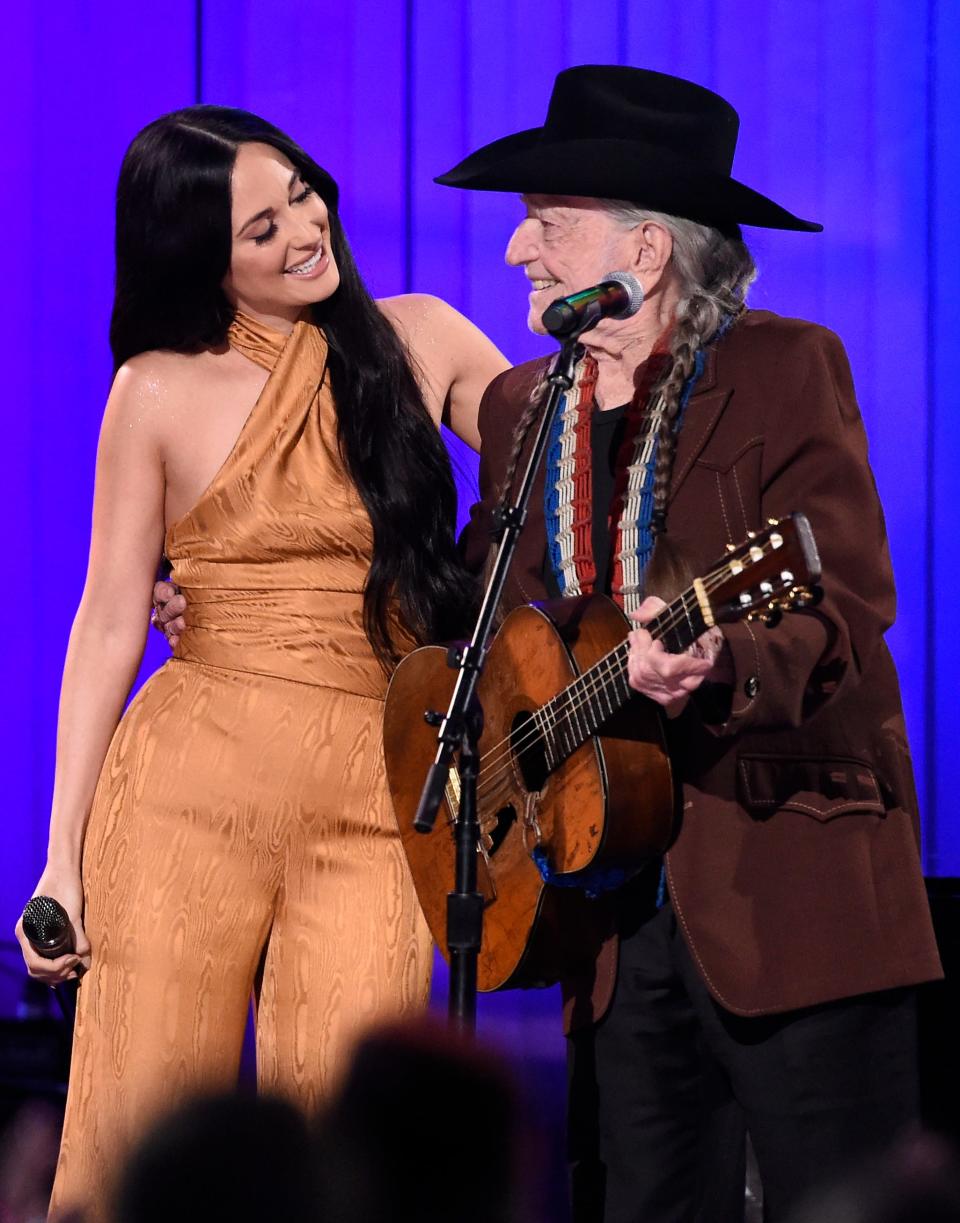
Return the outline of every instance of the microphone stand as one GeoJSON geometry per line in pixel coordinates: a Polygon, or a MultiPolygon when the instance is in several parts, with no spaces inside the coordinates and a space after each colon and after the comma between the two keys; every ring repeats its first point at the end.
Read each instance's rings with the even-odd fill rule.
{"type": "Polygon", "coordinates": [[[483,668],[494,618],[522,527],[525,523],[534,480],[542,461],[562,394],[573,386],[575,365],[584,352],[578,341],[580,334],[596,323],[598,316],[585,319],[564,339],[547,382],[544,409],[529,459],[513,504],[502,504],[495,512],[494,538],[499,538],[499,547],[470,642],[464,647],[449,650],[448,665],[459,671],[446,716],[428,715],[432,723],[440,722],[437,754],[425,780],[414,822],[417,832],[430,833],[445,791],[453,754],[459,747],[460,809],[454,822],[456,863],[454,890],[447,897],[447,937],[450,967],[449,1022],[460,1034],[472,1034],[476,1021],[477,961],[482,939],[483,898],[477,891],[477,859],[480,831],[477,808],[476,784],[479,767],[478,743],[483,730],[483,714],[475,691],[483,668]]]}

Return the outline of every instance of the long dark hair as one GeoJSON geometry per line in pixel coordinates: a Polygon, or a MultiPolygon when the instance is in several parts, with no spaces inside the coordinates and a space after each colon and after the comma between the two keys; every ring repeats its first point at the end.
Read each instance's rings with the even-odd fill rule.
{"type": "Polygon", "coordinates": [[[231,176],[239,144],[253,141],[270,145],[286,156],[328,207],[332,251],[340,273],[340,286],[330,299],[311,307],[328,340],[331,383],[338,409],[338,433],[343,458],[370,517],[374,534],[374,555],[364,592],[364,625],[372,646],[385,667],[395,660],[398,646],[391,631],[391,608],[395,601],[406,627],[421,641],[439,641],[460,634],[473,599],[473,583],[458,559],[454,537],[456,494],[447,451],[426,408],[404,346],[367,291],[354,261],[337,212],[338,190],[335,181],[283,132],[253,114],[238,109],[201,105],[168,114],[148,125],[132,142],[121,167],[117,193],[116,286],[110,338],[116,368],[139,353],[161,348],[187,352],[223,344],[235,311],[221,288],[231,259],[231,176]]]}

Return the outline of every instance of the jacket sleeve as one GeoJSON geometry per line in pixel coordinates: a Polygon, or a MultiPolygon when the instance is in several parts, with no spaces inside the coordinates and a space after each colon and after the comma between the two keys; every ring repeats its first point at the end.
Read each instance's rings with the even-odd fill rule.
{"type": "Polygon", "coordinates": [[[760,497],[763,520],[801,510],[810,521],[821,559],[823,600],[816,608],[787,613],[776,627],[768,630],[762,623],[740,622],[723,628],[734,662],[735,681],[727,700],[718,705],[709,691],[693,703],[714,735],[732,735],[747,729],[762,731],[800,726],[839,692],[856,685],[895,616],[895,591],[883,516],[867,454],[867,443],[846,354],[838,337],[823,328],[810,326],[794,336],[775,366],[777,383],[770,388],[769,415],[765,425],[760,497]]]}

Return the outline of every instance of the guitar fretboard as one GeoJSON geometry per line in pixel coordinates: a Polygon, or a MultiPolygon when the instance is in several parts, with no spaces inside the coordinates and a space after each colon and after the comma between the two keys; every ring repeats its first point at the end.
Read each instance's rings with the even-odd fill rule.
{"type": "MultiPolygon", "coordinates": [[[[533,719],[548,768],[552,771],[602,726],[604,722],[625,705],[633,693],[628,682],[627,664],[630,643],[623,641],[557,695],[534,712],[533,719]]],[[[692,586],[645,626],[655,640],[660,640],[669,653],[681,653],[707,629],[696,591],[692,586]]]]}

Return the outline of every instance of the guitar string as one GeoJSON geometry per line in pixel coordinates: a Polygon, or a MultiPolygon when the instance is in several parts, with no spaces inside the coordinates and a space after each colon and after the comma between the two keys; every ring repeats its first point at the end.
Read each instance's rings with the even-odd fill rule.
{"type": "MultiPolygon", "coordinates": [[[[508,762],[540,738],[546,742],[549,750],[551,734],[555,742],[579,718],[595,699],[610,691],[610,680],[623,682],[626,678],[624,649],[628,643],[622,642],[554,697],[534,712],[531,719],[534,725],[517,739],[505,738],[492,747],[478,777],[487,787],[501,776],[504,771],[500,766],[502,761],[508,762]],[[561,696],[565,698],[556,710],[549,713],[549,722],[545,722],[541,715],[561,696]]],[[[664,623],[657,639],[661,639],[683,620],[690,623],[689,610],[684,616],[676,615],[664,623]]],[[[594,732],[591,728],[585,731],[581,725],[576,730],[586,738],[594,732]]],[[[599,709],[601,716],[597,725],[614,712],[612,707],[605,713],[599,709]]],[[[617,708],[621,707],[625,700],[618,694],[615,698],[617,708]]],[[[612,703],[608,696],[607,703],[610,707],[612,703]]]]}
{"type": "MultiPolygon", "coordinates": [[[[554,744],[594,698],[609,690],[611,676],[615,681],[624,679],[623,660],[614,658],[627,643],[621,642],[563,690],[533,713],[531,721],[535,724],[514,742],[509,736],[492,746],[478,776],[478,789],[481,782],[486,793],[504,775],[510,762],[540,738],[550,747],[548,735],[553,734],[554,744]],[[561,696],[567,696],[558,715],[552,715],[549,727],[537,716],[561,696]]],[[[684,623],[692,630],[691,611],[702,614],[695,590],[689,587],[667,612],[672,613],[661,624],[656,616],[651,623],[658,632],[656,639],[660,640],[684,623]]],[[[727,580],[730,560],[724,566],[702,580],[703,588],[710,594],[727,580]]],[[[577,730],[583,737],[573,750],[595,731],[595,727],[584,734],[581,726],[577,730]]],[[[618,698],[617,707],[622,706],[623,700],[618,698]]]]}
{"type": "MultiPolygon", "coordinates": [[[[602,690],[606,680],[598,675],[594,677],[594,672],[599,672],[600,668],[610,663],[614,655],[624,646],[622,641],[580,676],[575,679],[570,685],[535,712],[533,716],[545,709],[558,697],[578,690],[581,697],[585,694],[586,700],[575,701],[569,698],[566,704],[569,713],[565,720],[578,713],[585,703],[602,690]],[[601,681],[585,688],[583,681],[594,678],[601,681]]],[[[690,604],[695,612],[701,612],[694,588],[688,588],[666,611],[672,614],[661,624],[657,623],[661,617],[655,617],[650,626],[659,630],[657,639],[661,639],[685,621],[690,629],[694,627],[690,617],[690,604]]],[[[728,579],[724,569],[728,569],[733,557],[704,578],[701,583],[709,594],[728,579]]],[[[492,746],[488,754],[488,765],[481,769],[481,774],[501,758],[491,754],[507,745],[507,755],[512,755],[518,743],[524,743],[523,739],[512,743],[511,738],[506,738],[492,746]]],[[[532,738],[536,738],[539,732],[533,731],[532,738]]],[[[693,641],[700,634],[694,634],[693,641]]],[[[660,616],[665,615],[661,611],[660,616]]]]}
{"type": "MultiPolygon", "coordinates": [[[[527,733],[525,741],[518,741],[516,751],[519,755],[538,739],[542,740],[551,772],[557,765],[549,758],[556,755],[557,749],[568,730],[573,728],[574,720],[581,714],[586,701],[554,718],[549,727],[539,722],[527,733]]],[[[478,799],[485,799],[495,790],[502,778],[509,775],[514,757],[513,750],[500,753],[497,762],[493,762],[478,775],[478,799]]],[[[582,722],[574,731],[580,738],[580,743],[585,742],[592,732],[588,729],[585,734],[582,722]]],[[[620,707],[624,702],[619,696],[607,701],[620,707]]],[[[571,755],[578,743],[572,749],[565,743],[564,757],[571,755]]],[[[610,674],[622,676],[623,672],[617,668],[610,668],[610,674]]]]}
{"type": "MultiPolygon", "coordinates": [[[[510,761],[539,738],[546,739],[545,727],[536,718],[562,695],[566,698],[552,721],[550,729],[556,733],[562,733],[594,698],[609,688],[609,679],[619,680],[624,678],[623,665],[626,659],[615,657],[623,651],[627,643],[622,641],[531,716],[536,725],[515,740],[508,736],[492,746],[478,776],[489,784],[503,773],[504,769],[498,767],[502,761],[510,761]]],[[[683,605],[675,611],[668,607],[671,614],[661,625],[654,620],[651,626],[658,630],[657,640],[660,640],[684,622],[692,629],[689,602],[696,597],[695,592],[688,590],[677,602],[683,605]]],[[[699,612],[699,601],[692,610],[699,612]]],[[[622,699],[617,699],[618,708],[623,704],[622,699]]]]}
{"type": "MultiPolygon", "coordinates": [[[[615,679],[623,678],[623,659],[615,657],[628,645],[623,640],[553,698],[533,713],[533,719],[561,696],[566,696],[559,716],[553,720],[554,729],[572,720],[591,700],[605,689],[611,676],[615,679]]],[[[522,751],[539,737],[544,737],[539,725],[516,740],[507,736],[488,750],[486,763],[481,767],[479,778],[489,774],[491,769],[504,759],[511,759],[518,750],[522,751]]],[[[692,630],[691,605],[696,598],[695,591],[689,590],[664,611],[672,614],[660,624],[657,616],[651,623],[659,640],[685,622],[692,630]],[[677,604],[683,605],[674,610],[677,604]]],[[[692,609],[695,613],[701,611],[697,600],[692,609]]]]}
{"type": "MultiPolygon", "coordinates": [[[[517,740],[505,738],[491,748],[485,765],[480,772],[480,777],[484,777],[488,788],[503,775],[504,769],[498,767],[502,760],[511,761],[515,754],[524,750],[539,737],[550,747],[548,736],[552,730],[555,743],[594,698],[609,690],[609,680],[623,681],[623,659],[613,658],[626,644],[622,642],[532,715],[533,727],[517,740]],[[549,725],[538,716],[561,696],[567,697],[558,715],[551,713],[549,725]]],[[[695,590],[689,589],[674,604],[669,617],[659,625],[655,617],[651,624],[660,630],[657,639],[661,639],[685,620],[691,632],[695,627],[691,619],[691,603],[695,614],[701,611],[695,590]]],[[[601,715],[595,726],[585,731],[581,725],[576,728],[581,737],[580,742],[567,752],[575,751],[614,710],[608,709],[607,713],[593,709],[601,715]]],[[[721,569],[703,580],[704,588],[711,592],[726,579],[721,569]]],[[[617,708],[625,702],[618,697],[617,708]]],[[[700,634],[694,632],[693,641],[700,634]]]]}
{"type": "MultiPolygon", "coordinates": [[[[563,691],[572,694],[576,689],[576,698],[571,696],[551,718],[549,725],[538,719],[539,710],[531,716],[535,725],[515,740],[505,739],[495,746],[499,748],[505,744],[506,749],[482,767],[478,776],[478,784],[486,791],[507,772],[509,763],[517,754],[521,754],[539,738],[544,741],[549,752],[552,740],[555,744],[586,708],[590,709],[592,700],[610,691],[612,682],[623,681],[626,673],[624,669],[625,658],[614,658],[612,652],[579,678],[590,681],[589,685],[576,681],[563,691]]],[[[612,700],[608,697],[607,704],[618,709],[625,703],[621,695],[615,695],[612,700]]],[[[595,731],[578,726],[575,730],[583,736],[581,743],[595,731]]],[[[615,708],[609,708],[605,714],[602,710],[597,726],[614,712],[615,708]]]]}

